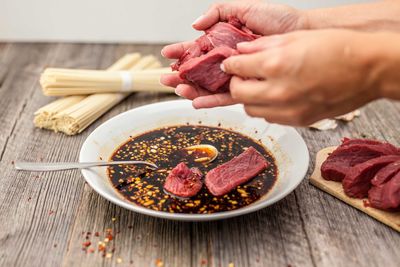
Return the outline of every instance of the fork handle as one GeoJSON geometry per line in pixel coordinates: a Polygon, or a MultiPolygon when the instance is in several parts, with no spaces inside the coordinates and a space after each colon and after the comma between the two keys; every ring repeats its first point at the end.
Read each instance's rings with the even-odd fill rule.
{"type": "Polygon", "coordinates": [[[157,169],[157,166],[153,164],[145,162],[137,161],[119,161],[121,162],[115,161],[117,162],[93,162],[77,163],[69,162],[47,163],[21,162],[15,162],[15,169],[19,170],[32,171],[55,171],[75,169],[83,169],[92,167],[103,166],[117,165],[126,164],[140,164],[149,166],[157,169]]]}

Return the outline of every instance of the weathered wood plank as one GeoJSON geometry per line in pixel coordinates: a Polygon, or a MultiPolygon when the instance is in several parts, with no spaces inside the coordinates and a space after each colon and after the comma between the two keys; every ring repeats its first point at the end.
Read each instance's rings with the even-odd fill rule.
{"type": "MultiPolygon", "coordinates": [[[[5,150],[3,159],[0,164],[2,171],[0,187],[0,222],[3,226],[0,230],[0,237],[2,241],[0,245],[0,266],[56,266],[60,264],[66,251],[68,239],[77,211],[84,184],[78,172],[74,171],[40,174],[21,172],[16,172],[10,163],[14,160],[49,161],[76,161],[78,157],[77,152],[85,135],[75,138],[67,137],[63,135],[35,129],[32,123],[33,112],[49,100],[42,95],[37,82],[40,73],[47,64],[60,66],[97,67],[104,47],[100,45],[64,45],[44,47],[40,53],[36,51],[43,46],[25,44],[20,52],[22,58],[32,58],[31,53],[38,54],[32,63],[21,64],[14,70],[15,74],[6,82],[13,87],[1,92],[5,98],[0,109],[9,104],[10,109],[4,122],[7,126],[11,119],[18,119],[14,126],[5,150]],[[10,106],[21,97],[30,99],[21,105],[10,106]],[[15,110],[23,105],[23,111],[15,110]],[[27,47],[33,47],[33,52],[27,47]],[[46,58],[46,54],[53,55],[46,58]]],[[[1,136],[6,136],[2,131],[1,136]]]]}
{"type": "MultiPolygon", "coordinates": [[[[98,266],[155,266],[162,261],[165,266],[226,266],[230,263],[240,266],[396,266],[400,259],[398,247],[400,235],[383,225],[312,186],[305,180],[296,191],[277,204],[256,213],[228,220],[205,223],[184,223],[156,219],[137,214],[118,207],[102,198],[84,183],[79,172],[48,173],[39,175],[14,171],[10,162],[15,159],[57,161],[73,161],[78,159],[78,152],[83,141],[92,130],[106,120],[126,110],[149,103],[177,98],[177,96],[153,93],[140,93],[132,95],[105,115],[80,135],[71,137],[32,128],[32,115],[35,110],[52,99],[41,95],[37,82],[40,70],[46,66],[92,68],[105,68],[126,53],[134,51],[159,55],[161,46],[139,45],[84,45],[64,44],[60,45],[0,44],[0,72],[5,78],[0,91],[0,148],[4,146],[0,180],[0,222],[3,226],[0,230],[0,265],[21,266],[98,266]],[[112,229],[114,237],[107,245],[109,253],[115,247],[111,258],[104,257],[97,251],[97,241],[104,241],[107,228],[112,229]],[[96,248],[94,253],[82,251],[82,243],[86,241],[86,232],[91,232],[89,239],[92,243],[91,248],[96,248]],[[99,232],[99,237],[94,236],[95,232],[99,232]]],[[[357,137],[364,136],[386,140],[399,145],[400,141],[399,132],[400,104],[387,101],[380,101],[365,108],[361,117],[348,124],[343,124],[335,131],[318,132],[306,129],[299,129],[310,150],[311,158],[323,147],[337,144],[343,136],[357,137]]],[[[311,161],[310,171],[315,167],[311,161]]]]}
{"type": "Polygon", "coordinates": [[[212,266],[228,266],[230,262],[237,266],[313,266],[312,258],[310,256],[310,249],[307,243],[307,239],[303,230],[301,222],[300,214],[297,208],[295,195],[291,194],[284,200],[274,205],[256,213],[218,222],[204,223],[199,223],[193,224],[192,237],[193,250],[192,251],[192,266],[199,266],[204,259],[212,266]]]}
{"type": "MultiPolygon", "coordinates": [[[[300,210],[304,220],[308,238],[312,246],[312,251],[317,265],[326,266],[394,266],[400,261],[400,254],[398,248],[400,237],[396,232],[359,211],[345,204],[326,193],[315,188],[304,181],[295,192],[298,197],[300,210]],[[377,246],[382,249],[376,250],[377,246]]],[[[336,131],[318,132],[305,129],[300,130],[309,147],[312,160],[309,173],[314,169],[314,159],[317,152],[324,147],[337,145],[342,137],[367,137],[386,140],[398,145],[400,141],[400,127],[399,123],[400,113],[392,105],[399,105],[383,101],[379,101],[364,108],[361,117],[348,124],[344,124],[336,131]]]]}
{"type": "Polygon", "coordinates": [[[0,128],[2,133],[0,136],[0,162],[2,158],[6,144],[8,141],[14,130],[15,125],[20,116],[23,112],[27,102],[30,98],[37,80],[37,76],[48,56],[56,50],[50,49],[52,45],[38,45],[32,46],[28,44],[14,44],[8,49],[7,49],[2,57],[1,72],[4,77],[1,77],[2,83],[0,91],[0,128]]]}
{"type": "MultiPolygon", "coordinates": [[[[125,265],[130,265],[131,260],[135,266],[155,266],[157,260],[167,263],[171,266],[190,266],[190,224],[179,223],[151,218],[124,210],[114,205],[102,198],[90,188],[85,187],[84,195],[79,207],[79,214],[90,214],[88,218],[97,218],[89,221],[87,216],[78,216],[75,221],[74,230],[69,243],[68,253],[64,259],[63,266],[77,265],[81,266],[96,265],[112,266],[116,264],[119,257],[125,265]],[[106,228],[111,228],[116,238],[107,245],[107,252],[111,253],[110,249],[115,248],[111,258],[104,257],[97,251],[98,241],[104,240],[106,228]],[[89,247],[96,250],[93,254],[82,252],[82,243],[86,241],[82,232],[92,232],[90,240],[93,244],[89,247]],[[99,238],[92,235],[96,232],[100,232],[99,238]],[[114,224],[111,218],[116,218],[114,224]]],[[[114,108],[88,129],[88,133],[101,123],[115,115],[140,105],[177,97],[169,95],[153,93],[139,93],[132,95],[121,104],[114,108]]],[[[147,46],[121,45],[115,49],[114,55],[103,60],[102,67],[106,66],[128,52],[137,51],[143,54],[159,54],[160,47],[155,46],[151,47],[147,46]]]]}
{"type": "Polygon", "coordinates": [[[4,43],[0,43],[0,91],[4,82],[5,77],[8,70],[9,62],[6,62],[6,55],[10,54],[9,53],[9,51],[12,45],[10,44],[4,43]]]}
{"type": "MultiPolygon", "coordinates": [[[[118,257],[125,263],[133,262],[139,266],[154,266],[158,258],[167,266],[198,266],[202,263],[206,266],[226,266],[230,263],[234,263],[238,266],[288,265],[296,262],[305,266],[313,265],[310,255],[310,251],[297,207],[294,194],[282,202],[262,212],[228,221],[192,224],[153,219],[121,209],[103,199],[90,189],[85,189],[84,196],[79,208],[81,214],[91,214],[91,218],[101,218],[100,220],[88,221],[86,216],[78,216],[74,228],[67,255],[64,261],[64,266],[74,265],[78,264],[82,266],[102,264],[108,266],[116,264],[118,257]],[[91,248],[97,249],[97,242],[104,239],[104,230],[109,227],[115,231],[120,231],[112,245],[106,247],[116,247],[111,259],[103,258],[97,251],[93,253],[82,252],[82,245],[85,241],[85,236],[81,232],[91,232],[91,248]],[[146,243],[135,241],[143,239],[143,233],[151,235],[146,243]],[[92,236],[96,231],[100,232],[101,238],[92,236]],[[112,221],[113,217],[117,219],[113,225],[112,221]]],[[[123,104],[116,107],[92,127],[119,113],[137,106],[157,101],[176,98],[176,96],[164,95],[149,93],[139,93],[131,96],[123,104]]],[[[123,52],[116,57],[131,51],[158,54],[160,47],[154,47],[150,49],[146,46],[124,46],[119,47],[123,52]]]]}

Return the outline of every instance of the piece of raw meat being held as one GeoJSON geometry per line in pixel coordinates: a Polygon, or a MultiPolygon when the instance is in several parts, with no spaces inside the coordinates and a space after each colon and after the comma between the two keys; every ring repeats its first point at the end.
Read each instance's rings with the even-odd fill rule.
{"type": "Polygon", "coordinates": [[[171,65],[172,69],[179,71],[180,78],[193,85],[207,90],[213,93],[223,92],[229,90],[229,84],[231,76],[221,70],[220,65],[228,57],[238,54],[236,50],[236,45],[241,42],[246,42],[255,40],[260,36],[253,33],[241,23],[237,18],[232,17],[226,22],[221,22],[217,23],[205,31],[205,34],[194,41],[191,47],[183,54],[179,60],[171,65]]]}

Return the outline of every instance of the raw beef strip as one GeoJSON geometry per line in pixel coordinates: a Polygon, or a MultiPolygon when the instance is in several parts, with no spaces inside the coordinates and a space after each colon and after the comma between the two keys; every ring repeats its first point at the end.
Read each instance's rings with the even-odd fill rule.
{"type": "Polygon", "coordinates": [[[179,60],[172,64],[171,65],[172,70],[178,71],[179,70],[181,65],[190,60],[201,56],[212,50],[214,47],[209,40],[206,35],[203,35],[196,40],[192,46],[188,48],[180,58],[179,60]]]}
{"type": "Polygon", "coordinates": [[[213,93],[227,91],[228,89],[231,76],[222,71],[220,67],[223,60],[230,56],[237,54],[236,49],[236,45],[241,42],[250,41],[254,40],[260,36],[252,33],[249,29],[242,25],[237,18],[230,18],[228,22],[221,22],[217,23],[205,31],[205,34],[194,41],[191,47],[183,54],[179,60],[171,65],[173,70],[178,70],[181,78],[192,85],[206,89],[213,93]]]}
{"type": "Polygon", "coordinates": [[[343,138],[341,147],[346,146],[363,144],[376,145],[381,145],[387,148],[390,153],[397,154],[399,154],[400,156],[400,148],[398,148],[395,146],[387,142],[377,141],[378,140],[364,139],[355,139],[343,138]]]}
{"type": "Polygon", "coordinates": [[[388,165],[396,161],[400,160],[400,156],[394,155],[388,155],[375,158],[369,160],[359,164],[349,169],[343,181],[343,187],[344,191],[348,196],[358,198],[363,198],[368,195],[368,191],[371,187],[371,180],[379,170],[388,165]]]}
{"type": "Polygon", "coordinates": [[[170,173],[166,179],[164,186],[164,189],[176,196],[183,197],[191,197],[195,195],[199,192],[202,187],[202,174],[199,169],[195,168],[189,169],[186,164],[182,162],[175,167],[170,173]]]}
{"type": "Polygon", "coordinates": [[[214,47],[214,48],[223,46],[227,46],[231,48],[236,49],[236,45],[241,42],[251,41],[256,39],[260,36],[254,34],[247,28],[243,26],[239,20],[235,18],[231,18],[228,23],[220,22],[214,25],[205,31],[205,35],[214,47]]]}
{"type": "Polygon", "coordinates": [[[268,167],[268,163],[262,155],[253,147],[249,147],[249,148],[238,156],[227,162],[215,168],[208,172],[206,176],[205,183],[209,191],[215,196],[220,196],[226,194],[239,185],[244,183],[248,181],[257,175],[268,167]]]}
{"type": "Polygon", "coordinates": [[[346,174],[349,168],[366,161],[380,156],[387,155],[400,155],[399,151],[393,146],[387,143],[374,144],[370,144],[368,140],[368,142],[364,144],[360,143],[355,143],[351,145],[348,143],[344,145],[339,146],[336,150],[331,153],[321,166],[321,173],[323,178],[327,180],[338,181],[342,181],[346,174]]]}
{"type": "Polygon", "coordinates": [[[365,144],[378,145],[383,143],[381,142],[376,140],[364,139],[352,139],[344,137],[342,141],[342,145],[348,145],[361,144],[365,144]]]}
{"type": "Polygon", "coordinates": [[[390,164],[383,168],[379,171],[378,172],[371,181],[371,184],[375,186],[378,186],[387,182],[388,181],[395,175],[399,172],[400,172],[400,161],[397,161],[390,164]]]}
{"type": "Polygon", "coordinates": [[[400,209],[400,172],[399,172],[387,182],[378,186],[375,186],[370,189],[368,193],[368,198],[371,206],[375,208],[386,210],[396,210],[400,209]]]}
{"type": "Polygon", "coordinates": [[[207,88],[208,90],[213,92],[220,91],[228,91],[230,76],[220,70],[220,65],[222,61],[232,55],[237,54],[236,50],[232,49],[228,47],[220,47],[213,50],[206,55],[201,56],[193,59],[182,65],[180,69],[180,76],[185,79],[203,88],[207,88]],[[204,73],[213,73],[213,75],[208,76],[204,77],[204,73]]]}

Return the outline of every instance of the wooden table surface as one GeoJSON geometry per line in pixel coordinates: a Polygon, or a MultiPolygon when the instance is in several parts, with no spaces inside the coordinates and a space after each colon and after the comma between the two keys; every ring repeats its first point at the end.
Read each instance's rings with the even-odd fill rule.
{"type": "Polygon", "coordinates": [[[87,135],[104,121],[122,112],[145,104],[177,98],[171,95],[148,93],[135,94],[113,109],[80,135],[72,137],[34,128],[32,121],[34,111],[52,100],[42,95],[38,82],[39,75],[46,66],[104,69],[126,53],[134,51],[158,54],[162,45],[45,44],[20,44],[0,43],[0,266],[222,266],[400,266],[400,234],[309,184],[308,178],[314,166],[314,158],[317,151],[324,147],[338,144],[341,137],[370,137],[384,140],[400,145],[400,104],[384,100],[371,104],[362,110],[362,116],[349,124],[342,124],[335,130],[320,132],[307,129],[298,129],[308,145],[311,155],[310,167],[306,178],[296,190],[277,204],[249,215],[222,221],[199,223],[176,222],[153,218],[131,212],[117,206],[102,198],[85,183],[79,171],[70,171],[54,173],[37,173],[15,172],[12,162],[16,160],[43,161],[77,161],[80,148],[87,135]],[[93,253],[82,251],[82,243],[90,241],[96,249],[99,241],[104,241],[106,229],[112,229],[114,238],[107,243],[108,251],[113,253],[103,257],[97,250],[93,253]]]}

